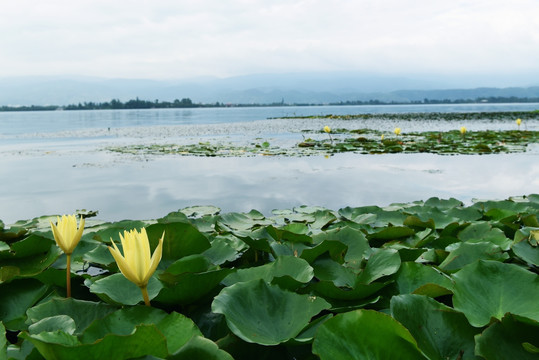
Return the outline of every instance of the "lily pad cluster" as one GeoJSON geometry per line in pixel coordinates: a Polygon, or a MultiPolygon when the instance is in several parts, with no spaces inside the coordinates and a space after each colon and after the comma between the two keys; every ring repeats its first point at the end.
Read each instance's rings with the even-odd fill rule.
{"type": "Polygon", "coordinates": [[[539,143],[539,132],[514,130],[502,131],[469,131],[464,134],[458,130],[443,132],[421,132],[401,133],[383,138],[383,132],[366,129],[350,130],[338,129],[333,133],[346,135],[331,141],[325,139],[321,140],[308,139],[298,144],[299,147],[305,147],[329,153],[352,152],[365,154],[388,153],[431,153],[445,155],[468,154],[510,153],[519,152],[526,152],[528,144],[539,143]]]}
{"type": "Polygon", "coordinates": [[[402,133],[398,135],[388,135],[378,130],[366,129],[337,129],[330,131],[335,135],[331,137],[317,136],[307,138],[290,147],[274,145],[267,141],[260,143],[253,143],[244,146],[225,142],[214,143],[176,144],[147,144],[110,147],[106,150],[125,154],[140,155],[169,155],[223,157],[262,156],[300,156],[329,155],[337,153],[350,152],[365,154],[396,153],[431,153],[445,155],[502,153],[525,152],[529,144],[539,143],[539,132],[535,131],[514,130],[502,131],[470,131],[463,134],[458,130],[442,132],[420,132],[402,133]]]}
{"type": "Polygon", "coordinates": [[[468,120],[472,118],[476,120],[490,120],[495,121],[520,118],[523,120],[536,119],[539,115],[539,110],[531,111],[499,111],[477,112],[446,112],[392,113],[378,113],[356,114],[347,114],[343,115],[333,114],[322,115],[290,116],[279,117],[285,119],[339,119],[346,120],[363,119],[382,120],[417,121],[435,121],[439,120],[456,121],[468,120]]]}
{"type": "Polygon", "coordinates": [[[245,213],[222,213],[214,206],[196,206],[176,211],[156,220],[128,220],[110,223],[87,218],[84,234],[72,255],[72,298],[66,299],[65,256],[56,246],[47,215],[7,226],[0,222],[0,359],[65,359],[69,358],[162,359],[387,359],[537,359],[539,352],[539,194],[499,201],[477,201],[468,206],[456,199],[437,199],[385,206],[348,207],[337,210],[303,206],[287,210],[274,210],[269,217],[255,210],[245,213]],[[121,275],[107,246],[118,240],[120,231],[145,228],[153,251],[164,234],[161,263],[147,286],[153,308],[145,306],[139,288],[121,275]]]}

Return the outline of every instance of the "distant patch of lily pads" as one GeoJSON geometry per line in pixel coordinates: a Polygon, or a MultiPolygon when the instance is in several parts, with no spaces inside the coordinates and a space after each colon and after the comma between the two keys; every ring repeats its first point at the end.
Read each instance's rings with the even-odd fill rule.
{"type": "Polygon", "coordinates": [[[220,142],[216,143],[202,142],[191,144],[141,144],[107,148],[107,150],[124,154],[143,155],[163,155],[170,154],[186,156],[229,157],[258,156],[303,156],[326,155],[348,152],[363,154],[406,153],[429,153],[446,155],[465,154],[485,154],[525,152],[529,144],[539,143],[539,132],[526,130],[484,131],[468,131],[464,133],[460,130],[441,132],[434,131],[422,132],[401,132],[397,135],[371,129],[332,129],[330,134],[322,129],[318,132],[304,131],[309,137],[303,135],[303,139],[292,146],[283,146],[273,145],[269,141],[253,142],[247,145],[239,145],[228,142],[220,142]],[[329,136],[322,136],[325,132],[329,136]]]}
{"type": "Polygon", "coordinates": [[[526,152],[529,145],[539,142],[539,132],[521,129],[521,124],[529,120],[538,120],[539,110],[523,112],[440,113],[368,114],[338,115],[318,115],[285,117],[281,119],[310,119],[347,120],[367,119],[372,120],[398,120],[403,123],[403,128],[397,128],[391,133],[369,128],[341,128],[331,129],[328,125],[318,130],[304,130],[299,133],[297,143],[283,145],[282,142],[266,139],[256,139],[248,144],[226,141],[200,142],[188,144],[169,143],[165,144],[143,144],[109,147],[105,150],[126,154],[141,155],[168,155],[222,157],[268,156],[305,156],[328,155],[347,152],[362,154],[407,153],[429,153],[445,155],[468,154],[489,154],[526,152]],[[505,121],[509,119],[516,122],[514,130],[492,130],[470,131],[463,127],[448,131],[408,132],[405,127],[406,122],[419,121],[461,121],[470,119],[477,120],[505,121]]]}

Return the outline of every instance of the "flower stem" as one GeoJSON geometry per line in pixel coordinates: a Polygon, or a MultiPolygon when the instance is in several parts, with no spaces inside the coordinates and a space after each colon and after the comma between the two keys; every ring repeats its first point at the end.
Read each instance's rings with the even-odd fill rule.
{"type": "Polygon", "coordinates": [[[144,300],[146,306],[151,306],[147,289],[147,287],[140,287],[144,300]]]}
{"type": "Polygon", "coordinates": [[[67,258],[66,277],[67,296],[67,298],[70,298],[71,296],[71,283],[70,279],[71,265],[71,256],[70,254],[66,254],[67,258]]]}

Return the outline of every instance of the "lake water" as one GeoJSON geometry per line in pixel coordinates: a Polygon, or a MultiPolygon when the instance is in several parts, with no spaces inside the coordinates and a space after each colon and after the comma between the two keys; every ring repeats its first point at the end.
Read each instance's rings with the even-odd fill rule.
{"type": "Polygon", "coordinates": [[[300,107],[296,106],[278,107],[251,107],[172,109],[76,111],[18,112],[0,112],[0,136],[4,137],[31,134],[38,134],[87,129],[101,129],[146,126],[179,125],[210,124],[223,124],[252,121],[291,116],[365,114],[393,113],[472,112],[513,111],[526,111],[539,110],[539,104],[535,103],[527,104],[464,104],[414,105],[316,106],[300,107]]]}
{"type": "MultiPolygon", "coordinates": [[[[252,141],[256,139],[269,139],[273,142],[295,143],[301,140],[301,130],[321,128],[329,120],[265,120],[285,116],[368,113],[522,111],[539,109],[539,104],[482,104],[478,105],[435,105],[237,108],[166,110],[71,111],[0,113],[0,217],[6,224],[42,215],[71,213],[77,209],[98,210],[100,219],[111,221],[126,219],[152,219],[191,205],[216,205],[224,212],[258,210],[269,215],[272,209],[287,209],[302,205],[318,205],[337,210],[345,206],[380,205],[426,199],[434,195],[443,198],[455,197],[469,203],[473,198],[498,199],[539,192],[539,152],[536,145],[523,154],[442,156],[429,154],[399,154],[377,155],[342,154],[329,157],[261,157],[215,158],[175,156],[155,156],[145,157],[116,154],[104,150],[106,146],[140,143],[215,141],[252,141]]],[[[440,122],[428,123],[406,122],[406,128],[423,130],[426,126],[442,130],[458,128],[461,124],[440,122]]],[[[503,122],[473,122],[465,124],[468,128],[516,128],[513,118],[503,122]]],[[[391,130],[398,122],[363,123],[359,120],[357,125],[391,130]]],[[[539,119],[522,124],[531,130],[539,130],[539,119]]],[[[340,123],[334,122],[329,126],[338,127],[340,123]]]]}

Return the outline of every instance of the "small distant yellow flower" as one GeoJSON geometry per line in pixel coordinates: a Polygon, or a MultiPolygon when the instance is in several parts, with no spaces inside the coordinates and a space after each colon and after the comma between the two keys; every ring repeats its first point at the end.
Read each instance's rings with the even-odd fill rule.
{"type": "Polygon", "coordinates": [[[57,217],[57,225],[51,222],[51,226],[54,237],[57,244],[62,250],[65,254],[70,255],[72,254],[75,248],[81,239],[85,223],[85,221],[81,215],[79,227],[77,230],[77,220],[75,215],[63,215],[62,218],[57,217]]]}
{"type": "Polygon", "coordinates": [[[384,134],[382,134],[381,137],[381,141],[385,140],[384,139],[384,134]]]}
{"type": "Polygon", "coordinates": [[[467,131],[466,127],[462,126],[460,129],[460,133],[463,135],[465,135],[465,134],[467,131]]]}
{"type": "Polygon", "coordinates": [[[517,118],[516,121],[517,126],[519,126],[520,127],[522,120],[519,118],[517,118]]]}
{"type": "Polygon", "coordinates": [[[115,243],[111,240],[113,247],[108,247],[116,262],[122,274],[129,280],[135,284],[141,289],[146,306],[150,306],[147,290],[147,285],[151,277],[155,271],[162,257],[162,252],[164,232],[154,252],[150,257],[150,249],[149,240],[145,228],[141,228],[140,234],[136,229],[129,231],[124,231],[123,237],[121,233],[119,233],[124,254],[122,255],[115,243]]]}
{"type": "Polygon", "coordinates": [[[331,129],[328,125],[324,126],[323,130],[327,133],[332,144],[333,144],[333,140],[331,136],[331,129]]]}
{"type": "Polygon", "coordinates": [[[401,134],[401,129],[398,127],[394,129],[394,132],[397,136],[401,134]]]}
{"type": "Polygon", "coordinates": [[[71,271],[71,255],[81,238],[84,229],[85,221],[83,217],[81,216],[78,230],[77,227],[76,215],[68,215],[70,216],[63,215],[62,218],[57,217],[57,224],[50,223],[54,238],[57,244],[66,255],[67,259],[66,262],[66,294],[68,298],[71,297],[71,283],[70,279],[71,271]]]}

